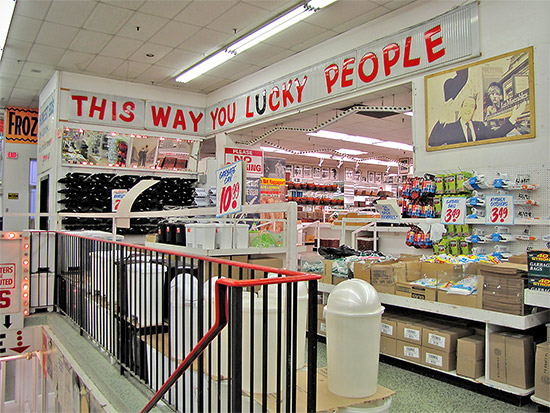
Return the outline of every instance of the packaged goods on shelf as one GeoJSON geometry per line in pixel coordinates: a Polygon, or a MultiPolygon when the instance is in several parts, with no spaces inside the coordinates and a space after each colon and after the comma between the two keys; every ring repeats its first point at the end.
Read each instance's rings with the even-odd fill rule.
{"type": "Polygon", "coordinates": [[[451,371],[456,369],[456,352],[448,353],[438,350],[431,348],[422,347],[421,363],[426,366],[434,368],[445,371],[451,371]]]}
{"type": "Polygon", "coordinates": [[[550,250],[533,250],[527,252],[528,278],[528,287],[533,290],[544,291],[550,295],[550,250]]]}
{"type": "Polygon", "coordinates": [[[550,341],[546,341],[546,342],[538,344],[536,349],[535,368],[535,397],[550,402],[550,341]]]}
{"type": "Polygon", "coordinates": [[[484,336],[478,335],[474,335],[457,339],[457,374],[463,376],[476,379],[484,375],[485,371],[485,340],[484,336]]]}
{"type": "Polygon", "coordinates": [[[394,338],[383,336],[381,336],[380,341],[380,353],[392,356],[397,356],[397,340],[394,338]]]}
{"type": "Polygon", "coordinates": [[[496,381],[523,389],[528,389],[534,386],[534,345],[532,336],[505,332],[491,333],[489,338],[490,352],[490,379],[496,381]]]}

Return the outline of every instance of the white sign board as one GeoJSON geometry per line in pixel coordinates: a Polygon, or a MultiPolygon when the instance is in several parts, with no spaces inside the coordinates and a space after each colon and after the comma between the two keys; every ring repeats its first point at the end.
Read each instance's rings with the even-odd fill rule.
{"type": "Polygon", "coordinates": [[[22,329],[24,325],[24,317],[22,312],[17,313],[9,314],[0,314],[0,331],[9,331],[18,329],[22,329]]]}
{"type": "Polygon", "coordinates": [[[446,224],[455,225],[453,224],[463,225],[465,224],[466,210],[466,197],[443,197],[442,211],[441,216],[441,223],[446,224]]]}
{"type": "Polygon", "coordinates": [[[242,210],[243,188],[243,161],[239,161],[223,167],[216,171],[216,186],[217,192],[216,196],[217,200],[217,211],[216,216],[218,217],[233,213],[239,212],[242,210]]]}
{"type": "Polygon", "coordinates": [[[225,148],[225,164],[231,164],[240,160],[244,161],[246,164],[247,178],[259,178],[263,176],[263,172],[264,156],[263,151],[259,150],[246,149],[232,148],[225,148]]]}
{"type": "Polygon", "coordinates": [[[486,224],[491,225],[513,225],[515,213],[514,206],[514,199],[513,195],[489,195],[485,197],[486,205],[486,224]]]}
{"type": "Polygon", "coordinates": [[[116,212],[117,211],[121,201],[125,195],[128,191],[127,189],[113,189],[112,192],[112,212],[116,212]]]}
{"type": "Polygon", "coordinates": [[[401,212],[396,200],[394,199],[389,199],[387,200],[380,200],[376,201],[375,207],[380,214],[380,222],[393,223],[401,223],[401,212]]]}

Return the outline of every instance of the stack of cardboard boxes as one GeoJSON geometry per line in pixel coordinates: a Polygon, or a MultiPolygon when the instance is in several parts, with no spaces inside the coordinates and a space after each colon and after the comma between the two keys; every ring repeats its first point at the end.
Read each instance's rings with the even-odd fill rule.
{"type": "Polygon", "coordinates": [[[546,342],[538,344],[536,349],[535,372],[535,397],[536,397],[550,403],[550,333],[546,342]]]}
{"type": "Polygon", "coordinates": [[[502,383],[523,389],[529,389],[533,387],[534,383],[534,341],[532,336],[506,332],[490,333],[489,340],[489,357],[490,379],[502,383]]]}
{"type": "Polygon", "coordinates": [[[498,264],[479,264],[479,270],[484,279],[483,288],[483,309],[507,313],[517,315],[524,315],[524,289],[527,279],[527,266],[522,264],[506,263],[498,264]]]}
{"type": "Polygon", "coordinates": [[[476,379],[485,375],[485,339],[483,335],[474,335],[465,337],[459,338],[457,342],[457,366],[456,371],[458,375],[476,379]]]}

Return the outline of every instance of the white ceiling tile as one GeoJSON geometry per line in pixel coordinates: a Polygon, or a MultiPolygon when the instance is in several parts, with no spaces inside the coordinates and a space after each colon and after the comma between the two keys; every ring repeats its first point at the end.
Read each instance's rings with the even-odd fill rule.
{"type": "Polygon", "coordinates": [[[167,78],[173,73],[173,69],[160,67],[155,65],[156,66],[152,66],[139,75],[136,79],[138,81],[149,84],[158,80],[162,81],[167,78]]]}
{"type": "Polygon", "coordinates": [[[18,89],[26,89],[30,90],[41,91],[47,82],[47,80],[42,78],[38,78],[25,76],[19,76],[15,86],[18,89]]]}
{"type": "Polygon", "coordinates": [[[264,61],[270,58],[274,55],[281,53],[284,49],[264,43],[261,43],[252,48],[251,48],[236,56],[232,60],[243,62],[258,66],[262,66],[264,61]]]}
{"type": "Polygon", "coordinates": [[[27,57],[32,47],[33,43],[24,41],[14,40],[8,38],[5,45],[3,54],[3,58],[12,58],[16,60],[25,60],[27,57]]]}
{"type": "Polygon", "coordinates": [[[276,46],[282,48],[291,48],[307,41],[326,32],[326,30],[320,27],[313,25],[308,22],[303,21],[277,34],[266,40],[264,43],[276,46]]]}
{"type": "Polygon", "coordinates": [[[4,87],[8,86],[13,87],[17,81],[18,77],[18,75],[13,75],[5,73],[0,73],[0,87],[4,87]]]}
{"type": "Polygon", "coordinates": [[[32,90],[26,91],[22,90],[18,90],[15,94],[15,91],[10,97],[10,106],[17,107],[28,108],[32,108],[33,97],[36,92],[32,90]]]}
{"type": "MultiPolygon", "coordinates": [[[[100,31],[107,34],[115,34],[119,29],[122,26],[126,23],[133,13],[132,11],[121,7],[115,7],[108,4],[99,3],[92,12],[84,24],[83,28],[94,31],[100,31]]],[[[127,3],[124,1],[118,2],[119,3],[127,3]]]]}
{"type": "Polygon", "coordinates": [[[129,57],[145,43],[138,40],[120,37],[113,37],[106,45],[99,54],[103,56],[112,57],[117,57],[122,59],[126,59],[129,57]]]}
{"type": "Polygon", "coordinates": [[[251,4],[257,7],[260,7],[269,10],[273,11],[280,10],[282,11],[288,9],[293,8],[297,6],[297,1],[279,0],[244,0],[243,3],[251,4]]]}
{"type": "Polygon", "coordinates": [[[142,74],[147,70],[152,67],[152,65],[138,62],[133,62],[127,60],[120,65],[116,70],[112,72],[112,75],[117,76],[121,79],[130,81],[135,79],[142,74]]]}
{"type": "Polygon", "coordinates": [[[233,75],[229,75],[226,77],[234,81],[237,80],[254,73],[261,69],[257,66],[253,65],[248,65],[248,67],[244,69],[240,72],[236,73],[233,75]]]}
{"type": "MultiPolygon", "coordinates": [[[[100,0],[103,2],[109,4],[116,5],[114,6],[125,8],[129,10],[133,10],[135,11],[142,7],[145,2],[145,0],[100,0]]],[[[157,2],[159,0],[154,0],[153,3],[157,2]]]]}
{"type": "Polygon", "coordinates": [[[169,47],[150,43],[145,43],[132,54],[129,58],[129,60],[138,62],[154,64],[159,60],[168,54],[173,49],[169,47]],[[147,56],[147,54],[152,55],[152,57],[147,56]]]}
{"type": "Polygon", "coordinates": [[[272,64],[279,62],[297,53],[292,50],[286,49],[276,54],[274,54],[268,57],[262,62],[261,67],[267,67],[272,64]]]}
{"type": "Polygon", "coordinates": [[[58,66],[65,70],[78,72],[84,70],[91,62],[94,58],[95,54],[86,53],[68,50],[59,61],[58,66]]]}
{"type": "Polygon", "coordinates": [[[0,73],[12,75],[19,75],[21,72],[23,68],[24,64],[22,61],[18,61],[14,59],[10,59],[5,57],[3,57],[0,63],[0,73]]]}
{"type": "Polygon", "coordinates": [[[49,22],[44,22],[39,32],[35,41],[38,44],[61,48],[68,48],[72,41],[79,31],[77,28],[49,22]]]}
{"type": "Polygon", "coordinates": [[[161,1],[151,1],[145,2],[139,9],[139,11],[144,13],[166,18],[171,19],[182,11],[186,7],[191,3],[191,1],[177,0],[163,0],[161,1]]]}
{"type": "Polygon", "coordinates": [[[89,0],[80,0],[76,1],[72,0],[54,0],[46,16],[45,20],[51,22],[81,28],[98,2],[89,0]]]}
{"type": "Polygon", "coordinates": [[[105,46],[113,37],[112,35],[81,29],[77,34],[69,47],[71,50],[80,52],[98,54],[105,46]]]}
{"type": "Polygon", "coordinates": [[[26,62],[23,67],[21,73],[22,76],[34,77],[36,78],[47,79],[49,80],[53,74],[54,70],[54,66],[29,62],[26,62]]]}
{"type": "Polygon", "coordinates": [[[120,28],[116,35],[143,41],[147,41],[156,33],[170,21],[170,20],[160,17],[137,12],[120,28]]]}
{"type": "Polygon", "coordinates": [[[90,72],[96,74],[105,76],[110,74],[116,69],[123,63],[122,59],[100,56],[96,56],[92,61],[86,68],[86,72],[90,72]]]}
{"type": "Polygon", "coordinates": [[[169,67],[175,69],[183,69],[190,66],[201,58],[201,55],[197,53],[179,49],[174,49],[171,51],[158,61],[158,64],[165,67],[169,67]]]}
{"type": "Polygon", "coordinates": [[[385,7],[391,10],[395,10],[402,7],[406,6],[415,1],[416,0],[392,0],[384,4],[384,8],[385,7]]]}
{"type": "Polygon", "coordinates": [[[349,21],[340,25],[334,27],[333,30],[342,33],[353,28],[361,25],[365,23],[376,19],[390,12],[386,7],[379,6],[371,11],[363,14],[355,18],[350,19],[349,21]]]}
{"type": "Polygon", "coordinates": [[[334,37],[335,33],[331,31],[325,31],[318,35],[310,38],[290,48],[296,52],[308,49],[313,46],[323,42],[334,37]]]}
{"type": "Polygon", "coordinates": [[[17,1],[14,14],[37,19],[43,19],[46,15],[50,6],[51,1],[47,0],[25,0],[23,1],[17,1]]]}
{"type": "Polygon", "coordinates": [[[10,39],[30,42],[34,41],[42,24],[42,20],[30,18],[22,16],[14,15],[10,26],[9,37],[10,39]]]}
{"type": "Polygon", "coordinates": [[[171,21],[161,28],[155,35],[151,37],[150,42],[166,46],[176,47],[182,43],[192,35],[199,31],[201,27],[185,23],[175,21],[171,21]]]}
{"type": "Polygon", "coordinates": [[[239,2],[214,20],[208,25],[209,28],[229,34],[233,34],[236,29],[237,34],[244,33],[261,25],[264,24],[267,17],[265,9],[260,8],[249,4],[239,2]],[[246,19],[242,18],[246,15],[246,19]]]}
{"type": "Polygon", "coordinates": [[[237,61],[235,59],[231,59],[222,65],[215,68],[209,71],[209,75],[216,77],[223,78],[231,78],[237,75],[241,72],[248,71],[248,73],[253,73],[249,71],[251,68],[255,71],[258,70],[258,67],[250,64],[237,61]]]}
{"type": "Polygon", "coordinates": [[[378,5],[370,1],[362,0],[364,1],[343,1],[338,4],[338,13],[331,13],[331,6],[321,10],[306,19],[308,23],[313,24],[328,29],[341,25],[363,14],[368,13],[378,7],[378,5]]]}
{"type": "Polygon", "coordinates": [[[34,44],[29,53],[27,60],[31,62],[37,63],[41,63],[55,66],[59,61],[65,52],[65,49],[42,45],[34,44]]]}
{"type": "Polygon", "coordinates": [[[181,44],[178,48],[190,51],[202,53],[206,54],[207,53],[214,50],[218,45],[224,42],[227,36],[223,33],[209,29],[203,28],[196,33],[191,36],[181,44]]]}
{"type": "Polygon", "coordinates": [[[235,5],[238,1],[230,0],[214,0],[210,1],[194,1],[175,17],[174,20],[204,27],[235,5]]]}

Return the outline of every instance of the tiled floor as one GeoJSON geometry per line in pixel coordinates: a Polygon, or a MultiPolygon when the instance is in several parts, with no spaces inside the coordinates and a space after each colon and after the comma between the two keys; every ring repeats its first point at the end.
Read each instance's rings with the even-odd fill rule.
{"type": "MultiPolygon", "coordinates": [[[[379,363],[378,383],[396,392],[392,399],[391,412],[432,413],[457,412],[472,413],[476,412],[485,413],[526,412],[537,412],[537,405],[533,403],[518,407],[442,381],[419,374],[389,364],[379,363]]],[[[326,345],[319,342],[318,351],[318,367],[326,367],[326,345]]]]}

